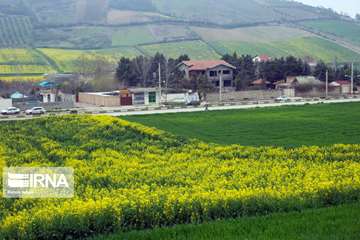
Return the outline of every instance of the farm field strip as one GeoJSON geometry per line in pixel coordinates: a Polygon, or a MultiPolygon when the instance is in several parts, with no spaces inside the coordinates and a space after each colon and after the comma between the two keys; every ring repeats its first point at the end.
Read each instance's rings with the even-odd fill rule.
{"type": "Polygon", "coordinates": [[[221,58],[210,46],[202,41],[182,41],[182,42],[158,44],[142,46],[140,48],[149,55],[154,55],[158,52],[162,53],[167,56],[175,58],[179,56],[184,54],[188,54],[190,58],[195,60],[204,59],[217,59],[221,58]]]}
{"type": "Polygon", "coordinates": [[[316,21],[307,21],[300,23],[305,26],[321,32],[333,34],[334,35],[347,40],[359,46],[360,46],[360,25],[358,24],[346,21],[334,20],[320,20],[316,21]]]}
{"type": "Polygon", "coordinates": [[[316,59],[322,60],[329,63],[336,56],[339,61],[345,62],[354,60],[359,61],[360,59],[360,55],[344,47],[338,45],[326,40],[316,37],[306,37],[304,38],[299,38],[286,41],[270,42],[265,43],[261,42],[252,42],[230,41],[219,41],[209,42],[217,51],[223,53],[223,54],[236,52],[239,54],[249,54],[253,55],[266,54],[275,57],[283,57],[291,55],[302,57],[310,56],[316,59]]]}
{"type": "Polygon", "coordinates": [[[282,104],[264,105],[264,106],[275,106],[267,108],[254,108],[257,106],[234,106],[214,108],[209,108],[214,110],[223,108],[228,110],[204,112],[202,108],[196,112],[172,113],[166,113],[151,115],[140,115],[146,112],[131,116],[124,116],[125,119],[161,129],[183,137],[200,139],[207,142],[213,142],[221,144],[236,144],[260,146],[265,145],[287,146],[292,147],[306,145],[326,145],[338,143],[359,143],[360,135],[360,129],[357,122],[360,117],[360,102],[350,102],[359,100],[348,100],[337,100],[329,101],[330,104],[318,104],[301,106],[307,103],[293,103],[285,104],[281,107],[282,104]],[[299,104],[299,106],[290,106],[299,104]],[[218,124],[221,121],[222,125],[218,124]]]}
{"type": "Polygon", "coordinates": [[[134,57],[141,54],[134,48],[116,48],[112,49],[92,50],[73,50],[63,49],[45,48],[41,48],[40,51],[51,59],[60,67],[61,71],[66,72],[71,72],[75,70],[76,66],[75,62],[82,56],[94,57],[99,56],[103,56],[107,58],[115,64],[122,56],[127,57],[134,57]]]}
{"type": "Polygon", "coordinates": [[[169,228],[161,228],[152,230],[140,231],[136,231],[100,236],[88,240],[122,240],[120,239],[135,240],[143,239],[152,240],[229,240],[238,239],[239,235],[244,239],[278,240],[301,239],[309,239],[326,240],[330,239],[337,240],[351,240],[356,239],[359,234],[360,224],[357,220],[360,213],[360,204],[352,204],[338,207],[332,207],[291,213],[273,214],[269,216],[263,216],[230,220],[217,221],[198,225],[182,225],[169,228]],[[301,233],[298,232],[301,228],[301,233]]]}

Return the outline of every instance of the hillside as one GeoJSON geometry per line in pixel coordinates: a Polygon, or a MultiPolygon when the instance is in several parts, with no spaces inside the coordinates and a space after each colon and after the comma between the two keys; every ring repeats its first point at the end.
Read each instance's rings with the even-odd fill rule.
{"type": "Polygon", "coordinates": [[[169,56],[175,57],[180,54],[187,54],[196,59],[219,58],[225,53],[252,54],[250,55],[267,54],[273,57],[292,55],[300,57],[310,57],[330,62],[335,58],[342,62],[360,59],[360,51],[322,36],[321,32],[337,36],[353,45],[359,43],[356,33],[360,27],[354,23],[342,20],[339,15],[328,9],[310,7],[300,3],[277,0],[225,0],[220,2],[213,0],[175,0],[171,1],[159,0],[137,0],[133,1],[113,0],[0,0],[0,54],[14,48],[18,51],[27,52],[36,52],[42,60],[30,62],[23,58],[9,59],[8,53],[1,57],[0,66],[0,80],[27,79],[38,79],[42,74],[52,72],[70,72],[75,71],[74,61],[80,56],[94,53],[109,56],[115,62],[122,56],[131,57],[142,54],[149,55],[161,52],[169,56]]]}

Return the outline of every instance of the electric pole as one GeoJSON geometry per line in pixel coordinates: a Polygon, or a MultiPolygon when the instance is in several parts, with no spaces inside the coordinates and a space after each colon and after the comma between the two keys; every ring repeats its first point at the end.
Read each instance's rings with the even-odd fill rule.
{"type": "Polygon", "coordinates": [[[222,100],[222,72],[220,69],[219,73],[220,71],[220,75],[219,88],[219,101],[221,104],[222,100]]]}
{"type": "Polygon", "coordinates": [[[160,99],[160,103],[161,105],[162,93],[162,88],[161,90],[162,86],[161,81],[162,81],[161,76],[161,64],[160,61],[158,65],[159,77],[159,89],[160,99]]]}
{"type": "Polygon", "coordinates": [[[351,73],[351,89],[350,92],[352,96],[354,92],[353,93],[354,85],[354,62],[352,62],[351,73]]]}
{"type": "Polygon", "coordinates": [[[328,98],[328,91],[329,77],[329,72],[327,69],[326,74],[326,98],[328,98]]]}

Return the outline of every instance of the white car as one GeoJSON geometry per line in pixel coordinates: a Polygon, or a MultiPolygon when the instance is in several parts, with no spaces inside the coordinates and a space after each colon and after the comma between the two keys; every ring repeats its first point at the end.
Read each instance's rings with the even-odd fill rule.
{"type": "Polygon", "coordinates": [[[28,115],[41,115],[46,113],[46,110],[42,107],[34,107],[34,108],[26,110],[25,113],[28,115]]]}
{"type": "Polygon", "coordinates": [[[291,99],[286,96],[281,96],[275,99],[276,102],[286,102],[291,101],[289,100],[291,99]]]}
{"type": "Polygon", "coordinates": [[[1,111],[1,114],[4,115],[15,115],[20,113],[20,109],[15,107],[10,107],[6,109],[1,111]]]}

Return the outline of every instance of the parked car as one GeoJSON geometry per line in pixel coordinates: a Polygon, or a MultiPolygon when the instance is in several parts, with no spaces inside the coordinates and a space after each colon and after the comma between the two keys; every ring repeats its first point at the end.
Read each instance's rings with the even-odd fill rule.
{"type": "Polygon", "coordinates": [[[6,109],[1,111],[1,114],[4,115],[15,115],[20,113],[20,109],[15,107],[10,107],[6,109]]]}
{"type": "Polygon", "coordinates": [[[276,102],[289,102],[290,100],[291,99],[286,96],[281,96],[275,99],[276,102]]]}
{"type": "Polygon", "coordinates": [[[42,107],[34,107],[34,108],[26,110],[25,113],[28,115],[41,115],[46,113],[46,110],[42,107]]]}

